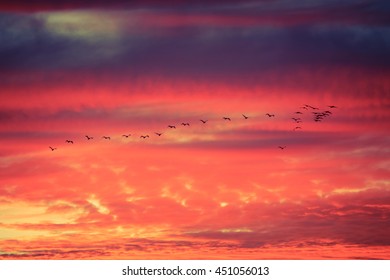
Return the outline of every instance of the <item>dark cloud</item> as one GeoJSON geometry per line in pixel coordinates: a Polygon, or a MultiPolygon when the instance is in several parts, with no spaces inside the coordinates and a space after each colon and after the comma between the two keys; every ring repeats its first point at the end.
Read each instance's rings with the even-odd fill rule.
{"type": "MultiPolygon", "coordinates": [[[[173,146],[176,148],[194,148],[222,150],[237,149],[247,150],[256,149],[268,149],[273,148],[277,149],[278,145],[287,145],[291,152],[300,152],[307,147],[317,147],[317,149],[326,146],[327,151],[343,151],[345,152],[357,150],[368,145],[380,147],[384,147],[389,139],[382,137],[370,137],[357,139],[355,133],[343,132],[319,131],[314,130],[308,131],[301,131],[297,132],[290,130],[266,130],[260,129],[245,131],[238,129],[233,129],[226,131],[213,133],[215,140],[205,140],[193,141],[189,143],[175,143],[167,144],[167,146],[173,146]]],[[[385,153],[383,150],[374,148],[353,153],[355,157],[366,157],[370,155],[379,157],[385,153]]]]}
{"type": "MultiPolygon", "coordinates": [[[[176,13],[151,10],[151,14],[159,17],[163,23],[179,16],[178,23],[173,26],[160,25],[158,21],[147,28],[148,20],[143,20],[144,12],[122,11],[122,18],[137,19],[137,23],[127,32],[126,20],[120,21],[111,16],[105,19],[120,27],[119,38],[101,37],[97,33],[95,40],[84,40],[85,38],[52,32],[46,24],[45,15],[3,14],[0,22],[2,42],[0,46],[1,70],[40,69],[85,69],[91,71],[111,71],[117,75],[156,75],[184,77],[243,77],[275,70],[281,72],[300,67],[319,68],[336,67],[357,67],[389,70],[390,61],[388,57],[390,32],[386,26],[370,26],[359,24],[339,24],[334,20],[304,23],[297,25],[252,24],[243,26],[233,20],[227,19],[227,24],[219,25],[212,22],[204,26],[201,17],[190,25],[185,24],[187,13],[178,11],[176,13]],[[142,32],[132,32],[140,27],[142,32]]],[[[363,18],[366,14],[370,15],[381,10],[370,4],[355,5],[363,18]]],[[[240,13],[241,9],[246,5],[238,5],[228,9],[221,9],[221,13],[240,13]]],[[[303,6],[301,12],[310,13],[312,8],[303,6]]],[[[271,9],[271,14],[279,9],[283,9],[277,6],[271,9]]],[[[74,25],[75,32],[84,26],[74,25]]],[[[93,14],[98,11],[82,11],[93,14]]],[[[290,6],[284,10],[294,9],[290,6]]],[[[288,5],[282,1],[280,5],[288,5]]]]}
{"type": "MultiPolygon", "coordinates": [[[[17,109],[0,111],[0,119],[8,123],[12,122],[21,126],[27,125],[30,123],[42,122],[37,126],[41,125],[49,120],[54,123],[60,123],[64,121],[68,121],[73,122],[77,121],[81,123],[89,122],[96,122],[105,123],[110,122],[114,126],[126,124],[128,126],[139,126],[139,123],[143,123],[146,125],[155,123],[166,126],[169,122],[179,122],[180,118],[176,112],[168,112],[169,105],[164,106],[163,104],[139,104],[128,107],[122,106],[123,107],[105,108],[88,107],[69,109],[71,108],[49,109],[17,109]]],[[[13,136],[18,137],[23,137],[24,135],[14,132],[13,136]]],[[[34,133],[26,132],[26,136],[30,135],[35,137],[34,133]]],[[[107,97],[112,97],[116,95],[115,94],[107,95],[107,97]]],[[[38,137],[38,131],[36,135],[38,137]]],[[[47,133],[49,136],[51,133],[47,133]]]]}
{"type": "MultiPolygon", "coordinates": [[[[388,208],[390,197],[388,191],[374,189],[360,192],[333,195],[323,200],[313,202],[307,201],[301,205],[285,204],[276,204],[256,207],[252,205],[242,211],[248,216],[254,211],[260,213],[257,221],[246,222],[247,228],[252,231],[238,231],[208,230],[187,234],[195,237],[222,240],[238,240],[243,248],[256,248],[266,246],[283,246],[288,244],[300,247],[309,245],[332,246],[336,244],[346,244],[364,246],[390,246],[390,239],[387,233],[390,229],[389,225],[390,215],[388,208]],[[278,213],[278,217],[269,220],[265,218],[267,214],[278,213]]],[[[235,227],[233,220],[231,227],[235,227]]]]}
{"type": "Polygon", "coordinates": [[[261,0],[257,1],[221,0],[205,1],[207,0],[194,0],[186,1],[174,0],[166,1],[148,0],[144,1],[136,0],[131,1],[117,0],[108,2],[100,0],[96,1],[92,0],[80,1],[49,1],[45,0],[37,1],[16,0],[9,3],[0,3],[0,10],[7,11],[28,11],[30,12],[60,10],[85,9],[145,9],[157,12],[179,12],[188,15],[198,14],[205,15],[220,15],[232,17],[239,16],[245,17],[246,19],[276,23],[281,22],[295,23],[325,21],[346,22],[363,22],[373,24],[389,24],[387,14],[389,7],[388,3],[384,0],[369,1],[361,0],[335,1],[328,1],[322,0],[301,2],[297,1],[278,0],[270,1],[261,0]]]}
{"type": "Polygon", "coordinates": [[[192,0],[188,1],[176,0],[163,1],[155,0],[132,0],[128,1],[124,0],[114,0],[109,2],[102,0],[89,0],[79,1],[75,0],[67,1],[58,1],[54,2],[46,0],[40,0],[32,2],[24,0],[17,0],[10,3],[0,3],[0,10],[23,11],[32,11],[55,10],[62,10],[84,8],[157,8],[200,7],[206,5],[210,6],[230,4],[243,2],[236,0],[215,0],[211,1],[203,0],[192,0]]]}
{"type": "Polygon", "coordinates": [[[102,250],[88,249],[75,249],[57,248],[55,249],[37,249],[25,250],[16,252],[4,252],[0,253],[0,259],[65,259],[63,258],[70,259],[68,258],[75,259],[80,259],[93,255],[95,260],[109,254],[102,250]]]}
{"type": "MultiPolygon", "coordinates": [[[[103,258],[112,259],[129,259],[131,253],[138,259],[145,259],[145,254],[155,254],[163,252],[169,253],[177,249],[185,251],[200,251],[205,249],[210,252],[214,250],[223,249],[233,250],[238,248],[236,244],[222,241],[189,241],[174,237],[170,240],[165,240],[142,238],[123,238],[119,237],[109,241],[94,241],[92,245],[79,244],[75,243],[71,244],[55,240],[50,243],[38,239],[29,244],[28,248],[21,242],[16,242],[12,240],[7,240],[7,243],[16,246],[22,245],[22,248],[5,249],[4,251],[0,251],[0,259],[99,259],[103,258]]],[[[76,235],[75,237],[81,237],[76,235]]]]}

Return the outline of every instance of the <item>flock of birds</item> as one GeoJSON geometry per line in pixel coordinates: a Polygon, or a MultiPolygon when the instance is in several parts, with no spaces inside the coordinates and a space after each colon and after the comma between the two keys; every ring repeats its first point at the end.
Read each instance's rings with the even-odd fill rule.
{"type": "MultiPolygon", "coordinates": [[[[334,105],[327,106],[327,110],[321,111],[320,112],[320,108],[316,107],[306,104],[299,108],[307,111],[311,110],[313,117],[313,121],[318,122],[322,121],[333,114],[329,109],[334,109],[338,108],[334,105]]],[[[304,122],[300,116],[304,114],[302,111],[296,111],[291,119],[297,124],[304,122]]],[[[267,113],[264,115],[270,118],[274,118],[276,114],[267,113]]],[[[94,136],[85,135],[86,140],[89,141],[94,139],[94,136]]],[[[145,134],[138,137],[143,139],[150,138],[149,134],[145,134]]],[[[233,120],[229,117],[225,116],[221,119],[231,122],[233,120]]],[[[294,131],[302,129],[301,125],[296,125],[293,129],[294,131]]],[[[74,144],[73,140],[66,139],[64,143],[70,144],[74,144]]],[[[206,119],[200,119],[199,121],[204,125],[209,121],[206,119]]],[[[103,135],[101,138],[105,140],[111,140],[111,137],[103,135]]],[[[129,138],[133,134],[122,134],[121,137],[129,138]]],[[[163,135],[163,132],[155,132],[153,133],[159,137],[163,135]]],[[[176,129],[176,125],[168,125],[167,127],[170,129],[176,129]]],[[[181,125],[184,126],[190,126],[190,123],[186,122],[182,122],[181,125]]],[[[278,149],[284,150],[287,146],[277,146],[278,149]]],[[[242,116],[245,120],[249,119],[249,116],[242,114],[242,116]]],[[[48,146],[53,151],[57,150],[57,147],[48,146]]]]}

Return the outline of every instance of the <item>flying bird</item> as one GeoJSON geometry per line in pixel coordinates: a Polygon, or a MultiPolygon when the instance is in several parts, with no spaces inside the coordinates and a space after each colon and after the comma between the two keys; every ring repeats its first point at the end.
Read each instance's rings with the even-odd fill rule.
{"type": "Polygon", "coordinates": [[[132,135],[130,134],[123,134],[122,137],[125,137],[127,138],[132,135]]]}
{"type": "Polygon", "coordinates": [[[269,117],[275,117],[275,115],[273,114],[268,113],[264,114],[267,115],[269,117]]]}
{"type": "Polygon", "coordinates": [[[287,147],[285,146],[278,146],[278,148],[281,148],[279,149],[283,150],[287,147]]]}
{"type": "Polygon", "coordinates": [[[224,120],[232,121],[231,120],[229,117],[223,117],[224,120]]]}
{"type": "Polygon", "coordinates": [[[49,147],[51,150],[52,151],[56,150],[58,148],[54,148],[50,146],[49,147]]]}
{"type": "Polygon", "coordinates": [[[86,140],[90,140],[94,138],[87,135],[84,136],[88,139],[86,140]]]}
{"type": "Polygon", "coordinates": [[[164,133],[159,133],[155,132],[156,135],[160,136],[164,133]]]}
{"type": "Polygon", "coordinates": [[[108,136],[103,136],[102,138],[109,140],[110,140],[112,139],[108,136]]]}
{"type": "Polygon", "coordinates": [[[66,140],[65,142],[68,143],[73,144],[75,143],[71,140],[66,140]]]}
{"type": "Polygon", "coordinates": [[[337,108],[337,107],[333,105],[330,105],[327,107],[332,108],[337,108]]]}
{"type": "Polygon", "coordinates": [[[172,125],[168,125],[169,129],[170,128],[176,129],[176,126],[172,125]]]}
{"type": "Polygon", "coordinates": [[[186,126],[190,126],[190,124],[188,123],[183,123],[185,122],[181,123],[181,125],[186,126]]]}
{"type": "Polygon", "coordinates": [[[302,122],[300,118],[291,118],[297,123],[298,123],[302,122]]]}
{"type": "Polygon", "coordinates": [[[246,119],[250,118],[249,117],[243,114],[241,115],[246,119]]]}
{"type": "Polygon", "coordinates": [[[200,121],[204,124],[209,120],[204,120],[200,119],[200,121]]]}
{"type": "Polygon", "coordinates": [[[299,126],[296,126],[294,129],[294,130],[301,129],[303,129],[299,126]]]}
{"type": "Polygon", "coordinates": [[[139,137],[144,139],[146,138],[149,138],[149,135],[142,135],[139,137]]]}
{"type": "Polygon", "coordinates": [[[294,113],[296,114],[304,114],[302,112],[298,111],[296,112],[294,113]]]}

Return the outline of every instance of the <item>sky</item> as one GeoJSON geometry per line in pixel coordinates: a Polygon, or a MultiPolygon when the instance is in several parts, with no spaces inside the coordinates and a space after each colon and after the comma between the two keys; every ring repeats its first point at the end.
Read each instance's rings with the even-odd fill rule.
{"type": "Polygon", "coordinates": [[[294,1],[290,0],[127,1],[36,1],[15,0],[0,4],[0,259],[390,259],[390,38],[389,19],[390,5],[387,1],[349,0],[294,1]]]}

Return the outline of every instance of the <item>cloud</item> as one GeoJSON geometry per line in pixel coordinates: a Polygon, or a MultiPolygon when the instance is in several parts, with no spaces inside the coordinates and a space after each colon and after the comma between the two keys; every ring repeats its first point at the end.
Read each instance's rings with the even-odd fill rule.
{"type": "Polygon", "coordinates": [[[210,1],[164,1],[163,3],[159,1],[131,1],[131,2],[119,0],[107,2],[101,1],[84,1],[81,3],[77,1],[58,1],[54,3],[47,1],[36,1],[32,3],[22,0],[0,5],[0,10],[9,11],[27,11],[31,12],[46,11],[59,11],[81,9],[127,9],[152,11],[155,13],[168,12],[171,16],[182,13],[186,15],[186,22],[196,22],[190,18],[194,15],[202,22],[227,23],[235,20],[245,24],[254,24],[259,22],[271,24],[276,24],[280,23],[289,24],[300,24],[306,22],[326,22],[328,21],[346,23],[351,22],[362,22],[372,24],[388,24],[386,13],[389,9],[387,1],[365,1],[353,0],[340,2],[336,1],[324,1],[320,0],[316,1],[295,3],[293,4],[289,1],[282,0],[278,1],[239,1],[235,0],[223,1],[218,0],[210,1]]]}
{"type": "Polygon", "coordinates": [[[314,241],[323,246],[338,244],[349,244],[363,246],[387,246],[390,241],[386,233],[390,229],[385,225],[389,219],[389,210],[387,206],[389,201],[389,192],[384,190],[370,190],[353,194],[333,195],[323,200],[307,201],[298,205],[289,203],[265,205],[249,205],[243,209],[240,215],[251,219],[242,223],[238,220],[230,219],[230,226],[217,224],[214,226],[219,230],[211,229],[187,234],[199,238],[206,238],[216,240],[236,240],[244,247],[256,248],[266,246],[279,246],[285,243],[293,243],[298,241],[307,242],[314,241]],[[247,230],[236,230],[244,223],[247,230]],[[249,215],[255,212],[259,215],[249,215]],[[229,227],[234,229],[228,231],[229,227]]]}
{"type": "MultiPolygon", "coordinates": [[[[365,258],[376,256],[380,258],[386,257],[386,253],[374,252],[378,246],[388,246],[390,241],[388,237],[389,203],[389,188],[379,186],[375,188],[366,188],[359,191],[343,193],[330,191],[326,197],[302,200],[298,204],[294,201],[264,203],[261,199],[245,204],[237,205],[231,204],[218,210],[214,205],[206,212],[191,213],[183,208],[178,209],[169,198],[143,200],[133,206],[111,201],[105,196],[105,204],[119,217],[117,221],[98,218],[104,216],[97,212],[71,224],[1,224],[0,228],[28,231],[49,232],[45,234],[53,236],[50,243],[45,240],[22,241],[2,240],[2,258],[92,258],[114,258],[125,255],[129,250],[138,252],[140,258],[153,254],[158,258],[163,257],[156,252],[172,251],[176,259],[180,254],[178,248],[186,248],[187,253],[197,250],[198,253],[187,257],[201,258],[205,252],[214,252],[218,256],[220,250],[225,257],[227,252],[234,249],[236,253],[231,256],[251,256],[250,250],[260,250],[265,254],[273,253],[280,257],[276,250],[295,251],[310,248],[323,250],[324,258],[331,258],[325,254],[333,250],[347,250],[332,257],[351,258],[348,253],[365,258]],[[95,233],[99,233],[99,238],[93,242],[94,246],[86,245],[85,241],[95,233]],[[63,238],[63,236],[83,234],[74,242],[63,238]],[[128,238],[128,235],[142,236],[150,235],[150,238],[128,238]],[[25,249],[28,241],[30,250],[25,249]],[[165,227],[158,226],[161,221],[165,227]],[[61,233],[61,239],[55,239],[61,233]],[[88,237],[82,232],[89,232],[88,237]],[[355,246],[362,249],[351,249],[355,246]],[[136,215],[130,215],[134,210],[136,215]],[[223,218],[229,215],[229,219],[223,218]],[[110,235],[110,239],[104,238],[110,235]]],[[[304,253],[293,256],[285,253],[292,258],[309,256],[304,253]]],[[[215,192],[212,200],[221,197],[221,193],[215,192]]],[[[189,202],[188,207],[195,207],[189,202]]]]}
{"type": "Polygon", "coordinates": [[[3,70],[44,69],[87,69],[94,72],[108,70],[120,75],[142,76],[146,74],[167,76],[224,77],[255,75],[273,70],[293,69],[300,66],[313,67],[358,67],[388,70],[389,62],[386,55],[388,50],[386,38],[389,37],[387,28],[380,26],[368,26],[359,24],[334,25],[320,22],[315,24],[305,23],[295,26],[278,26],[266,24],[243,26],[234,23],[221,26],[211,23],[205,26],[195,24],[200,20],[194,20],[192,25],[185,25],[187,15],[174,26],[165,26],[158,22],[154,25],[144,18],[155,17],[169,21],[176,16],[182,17],[181,12],[177,15],[164,12],[121,11],[105,12],[95,10],[50,12],[39,14],[3,14],[1,24],[2,35],[5,39],[2,45],[1,59],[3,70]]]}

